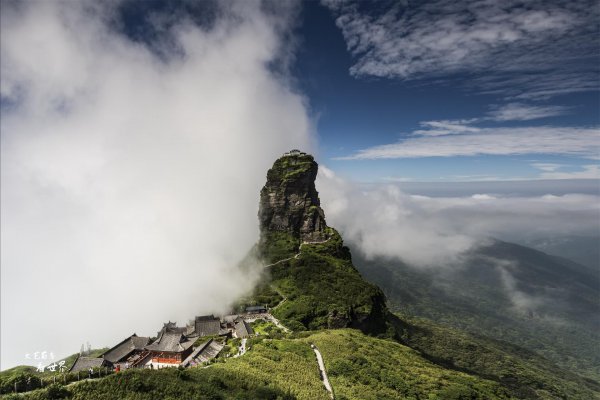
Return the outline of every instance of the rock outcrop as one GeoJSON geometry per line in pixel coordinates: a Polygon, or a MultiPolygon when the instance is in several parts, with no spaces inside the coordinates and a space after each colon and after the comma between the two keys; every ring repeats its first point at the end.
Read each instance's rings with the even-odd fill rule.
{"type": "Polygon", "coordinates": [[[364,280],[353,265],[349,249],[343,243],[342,237],[336,230],[327,226],[315,185],[318,166],[312,156],[298,151],[291,151],[277,160],[267,174],[267,182],[261,191],[259,213],[261,239],[257,247],[259,257],[264,260],[273,283],[287,299],[273,314],[292,330],[319,329],[356,328],[371,334],[386,334],[388,328],[387,317],[389,313],[385,305],[385,296],[380,289],[364,280]]]}
{"type": "Polygon", "coordinates": [[[282,232],[290,234],[304,242],[318,242],[327,240],[327,227],[314,182],[318,171],[318,165],[312,156],[298,151],[292,151],[279,158],[267,174],[267,181],[260,194],[259,217],[261,232],[282,232]]]}

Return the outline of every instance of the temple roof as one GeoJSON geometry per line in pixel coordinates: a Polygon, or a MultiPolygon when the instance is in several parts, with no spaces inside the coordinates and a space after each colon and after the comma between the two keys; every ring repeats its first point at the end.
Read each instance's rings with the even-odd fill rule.
{"type": "Polygon", "coordinates": [[[155,342],[151,344],[146,346],[147,351],[148,350],[160,352],[182,352],[186,350],[194,344],[196,337],[187,337],[181,333],[177,332],[171,332],[167,331],[162,334],[155,342]]]}
{"type": "Polygon", "coordinates": [[[194,326],[195,328],[195,333],[200,336],[204,336],[219,335],[221,330],[221,326],[220,319],[215,317],[211,315],[212,316],[200,316],[195,318],[194,326]]]}
{"type": "Polygon", "coordinates": [[[237,337],[240,338],[248,337],[254,333],[251,327],[246,321],[243,320],[239,320],[235,322],[235,332],[237,337]]]}
{"type": "Polygon", "coordinates": [[[106,365],[105,359],[101,358],[93,357],[89,357],[79,356],[69,371],[70,372],[75,372],[85,370],[89,370],[89,368],[94,368],[101,367],[106,365]]]}
{"type": "Polygon", "coordinates": [[[103,353],[102,357],[106,360],[112,363],[118,362],[124,359],[135,350],[142,350],[150,341],[149,337],[138,337],[135,333],[133,335],[125,339],[114,347],[103,353]]]}
{"type": "Polygon", "coordinates": [[[173,333],[188,334],[188,327],[177,327],[176,323],[174,322],[169,321],[169,322],[163,324],[163,326],[160,331],[157,332],[157,339],[156,341],[160,340],[164,333],[168,332],[173,333]]]}
{"type": "Polygon", "coordinates": [[[247,308],[246,306],[246,311],[249,312],[259,311],[266,310],[266,307],[264,306],[248,306],[247,308]]]}

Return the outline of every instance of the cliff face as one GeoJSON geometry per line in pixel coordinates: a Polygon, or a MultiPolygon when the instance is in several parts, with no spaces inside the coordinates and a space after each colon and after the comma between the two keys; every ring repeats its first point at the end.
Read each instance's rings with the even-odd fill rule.
{"type": "Polygon", "coordinates": [[[313,157],[304,153],[297,152],[285,155],[277,160],[267,174],[267,181],[260,194],[259,217],[261,233],[272,233],[279,232],[289,234],[303,242],[319,242],[327,239],[325,218],[314,183],[318,170],[318,166],[313,157]]]}
{"type": "Polygon", "coordinates": [[[267,181],[260,194],[259,218],[261,231],[261,240],[258,246],[258,253],[268,266],[272,284],[287,299],[273,313],[293,330],[354,327],[368,333],[383,334],[388,328],[386,318],[388,314],[384,296],[380,289],[364,280],[353,265],[349,250],[336,230],[327,226],[315,186],[318,167],[312,156],[298,152],[291,152],[278,159],[267,173],[267,181]]]}

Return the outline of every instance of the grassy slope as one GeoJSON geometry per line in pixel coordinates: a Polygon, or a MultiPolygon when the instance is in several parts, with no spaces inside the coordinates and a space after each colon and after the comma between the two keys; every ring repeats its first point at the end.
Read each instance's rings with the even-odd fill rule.
{"type": "MultiPolygon", "coordinates": [[[[69,399],[121,399],[125,400],[184,399],[291,399],[298,398],[305,399],[326,400],[328,397],[320,381],[318,369],[312,352],[308,344],[289,340],[269,340],[262,343],[250,344],[251,349],[242,357],[229,359],[225,362],[216,363],[207,368],[198,367],[185,370],[172,369],[152,370],[129,370],[102,379],[68,385],[69,399]]],[[[27,399],[47,399],[46,390],[38,390],[25,395],[27,399]]]]}
{"type": "MultiPolygon", "coordinates": [[[[250,341],[250,349],[244,356],[214,364],[207,368],[195,368],[183,371],[172,369],[156,371],[150,370],[131,370],[98,380],[75,384],[68,387],[70,399],[112,399],[117,398],[126,400],[167,399],[288,399],[325,400],[329,398],[320,379],[315,356],[310,347],[311,342],[316,344],[323,356],[337,399],[487,399],[508,398],[507,391],[497,383],[456,371],[445,369],[423,358],[419,353],[394,341],[369,337],[356,330],[346,329],[299,333],[284,339],[257,338],[250,341]]],[[[26,399],[47,399],[46,389],[27,394],[26,399]]]]}
{"type": "MultiPolygon", "coordinates": [[[[18,366],[0,372],[0,394],[12,392],[16,382],[18,387],[25,388],[29,380],[31,386],[37,386],[41,385],[40,378],[46,386],[52,382],[57,373],[47,370],[43,372],[38,372],[36,367],[28,366],[18,366]]],[[[75,353],[55,362],[58,363],[64,359],[66,370],[70,369],[79,354],[75,353]]],[[[101,349],[92,349],[89,355],[91,357],[97,357],[109,349],[107,348],[103,348],[101,349]]],[[[44,365],[53,364],[47,360],[46,360],[44,365]]]]}
{"type": "MultiPolygon", "coordinates": [[[[329,227],[330,240],[321,244],[306,244],[302,245],[299,257],[278,263],[268,268],[273,284],[288,300],[273,312],[279,318],[293,330],[332,328],[344,327],[348,325],[373,333],[385,333],[386,327],[384,315],[385,309],[383,293],[375,286],[365,281],[353,266],[348,249],[344,247],[340,235],[329,227]]],[[[273,262],[293,257],[298,253],[298,249],[288,249],[288,241],[279,237],[279,241],[263,248],[262,255],[273,262]],[[277,253],[278,259],[272,256],[277,253]]]]}
{"type": "Polygon", "coordinates": [[[391,340],[381,339],[366,336],[355,330],[324,331],[314,334],[304,340],[315,344],[323,355],[327,371],[337,399],[375,400],[392,399],[487,399],[509,398],[508,392],[498,383],[441,367],[423,358],[418,352],[391,340]]]}
{"type": "Polygon", "coordinates": [[[532,352],[515,345],[483,336],[479,336],[439,325],[426,320],[403,317],[399,327],[403,332],[403,341],[411,347],[419,351],[425,356],[438,364],[446,367],[471,373],[499,382],[509,389],[512,395],[518,398],[535,399],[600,399],[600,384],[557,366],[550,361],[532,352]]]}
{"type": "MultiPolygon", "coordinates": [[[[553,363],[522,348],[482,336],[472,335],[414,319],[409,324],[401,323],[397,330],[403,333],[403,338],[408,345],[424,353],[426,357],[447,368],[466,371],[499,382],[509,390],[512,396],[520,398],[551,398],[556,397],[582,399],[598,398],[598,386],[586,379],[557,367],[553,363]]],[[[362,303],[369,304],[367,295],[360,290],[365,287],[359,274],[355,272],[348,250],[341,245],[341,239],[336,231],[333,240],[328,243],[303,246],[300,257],[270,267],[273,282],[288,299],[273,313],[295,329],[319,329],[328,327],[326,314],[339,305],[338,300],[356,302],[352,305],[342,303],[346,307],[362,303]]],[[[297,250],[280,253],[288,242],[284,240],[273,246],[284,259],[293,256],[297,250]]],[[[425,285],[410,287],[412,296],[429,298],[433,297],[430,292],[418,293],[425,285]]],[[[437,304],[433,309],[445,306],[437,304]]],[[[391,279],[387,283],[397,283],[391,279]]]]}

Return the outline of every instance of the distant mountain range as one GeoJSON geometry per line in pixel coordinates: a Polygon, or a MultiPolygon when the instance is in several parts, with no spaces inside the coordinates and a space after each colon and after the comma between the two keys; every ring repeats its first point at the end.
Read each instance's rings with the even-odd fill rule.
{"type": "Polygon", "coordinates": [[[564,236],[558,235],[551,237],[546,237],[524,240],[522,244],[529,247],[542,251],[548,254],[557,256],[568,259],[597,270],[600,270],[600,236],[564,236]]]}
{"type": "Polygon", "coordinates": [[[434,322],[517,344],[555,361],[559,365],[598,380],[600,375],[600,270],[579,264],[561,257],[552,256],[527,247],[495,240],[465,255],[461,262],[430,269],[418,268],[393,259],[367,259],[358,251],[353,251],[355,265],[366,278],[383,289],[393,310],[407,316],[426,318],[434,322]]]}

